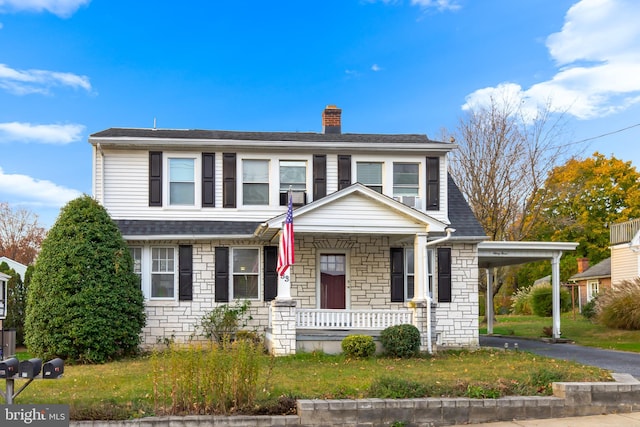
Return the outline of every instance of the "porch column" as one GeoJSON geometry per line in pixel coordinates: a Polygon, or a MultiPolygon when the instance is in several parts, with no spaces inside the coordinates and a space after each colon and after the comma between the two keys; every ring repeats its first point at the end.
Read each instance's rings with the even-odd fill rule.
{"type": "Polygon", "coordinates": [[[559,339],[561,334],[560,327],[560,259],[563,252],[554,253],[552,260],[552,275],[551,279],[552,283],[552,307],[553,323],[552,327],[553,339],[559,339]]]}
{"type": "Polygon", "coordinates": [[[494,272],[494,268],[487,268],[486,271],[487,278],[486,303],[486,308],[485,312],[487,319],[487,334],[493,334],[493,322],[494,318],[493,307],[493,281],[495,276],[494,272]]]}
{"type": "Polygon", "coordinates": [[[275,299],[271,304],[272,315],[271,324],[271,337],[270,350],[273,355],[278,356],[284,356],[296,353],[296,301],[291,299],[285,300],[281,300],[275,299]]]}
{"type": "Polygon", "coordinates": [[[431,301],[428,295],[428,291],[427,282],[428,278],[427,243],[427,233],[417,233],[414,239],[414,296],[409,306],[413,311],[413,322],[420,332],[421,340],[421,350],[431,352],[431,335],[430,326],[431,328],[430,315],[431,301]]]}
{"type": "Polygon", "coordinates": [[[291,282],[290,277],[291,267],[289,267],[283,276],[278,275],[277,292],[276,300],[291,300],[291,282]]]}

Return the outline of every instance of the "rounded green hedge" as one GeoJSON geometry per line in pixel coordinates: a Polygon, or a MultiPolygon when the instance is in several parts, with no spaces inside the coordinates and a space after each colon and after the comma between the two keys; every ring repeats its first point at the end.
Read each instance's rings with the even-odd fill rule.
{"type": "Polygon", "coordinates": [[[405,324],[387,327],[381,332],[380,339],[387,355],[394,357],[407,358],[415,356],[419,353],[420,347],[420,335],[419,330],[413,325],[405,324]]]}
{"type": "Polygon", "coordinates": [[[367,358],[372,356],[375,354],[376,348],[373,337],[366,335],[349,335],[342,340],[341,345],[342,349],[346,356],[357,358],[367,358]]]}

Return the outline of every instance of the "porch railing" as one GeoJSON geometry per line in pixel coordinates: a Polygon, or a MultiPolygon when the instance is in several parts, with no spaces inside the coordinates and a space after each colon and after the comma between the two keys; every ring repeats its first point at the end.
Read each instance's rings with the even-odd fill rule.
{"type": "Polygon", "coordinates": [[[412,324],[412,312],[407,310],[338,310],[316,309],[296,309],[296,328],[323,329],[358,329],[381,330],[391,326],[402,324],[412,324]]]}

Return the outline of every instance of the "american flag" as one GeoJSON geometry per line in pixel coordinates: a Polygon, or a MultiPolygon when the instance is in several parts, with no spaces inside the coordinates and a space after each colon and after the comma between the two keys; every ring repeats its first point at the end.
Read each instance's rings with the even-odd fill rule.
{"type": "Polygon", "coordinates": [[[284,276],[287,272],[290,266],[294,264],[294,242],[293,219],[292,194],[289,190],[288,199],[288,208],[286,218],[281,233],[279,247],[279,253],[277,267],[277,271],[280,276],[284,276]]]}

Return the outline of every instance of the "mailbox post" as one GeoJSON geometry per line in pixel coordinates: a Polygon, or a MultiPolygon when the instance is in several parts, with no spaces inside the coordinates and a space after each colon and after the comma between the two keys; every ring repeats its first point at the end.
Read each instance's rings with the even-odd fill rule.
{"type": "Polygon", "coordinates": [[[6,392],[0,390],[0,394],[4,397],[6,404],[13,404],[13,399],[19,395],[34,379],[57,379],[61,378],[64,372],[64,361],[59,358],[52,359],[43,365],[42,360],[38,358],[34,358],[20,362],[14,357],[0,361],[0,378],[4,378],[6,383],[6,392]],[[27,379],[27,382],[20,387],[15,393],[15,379],[27,379]]]}

